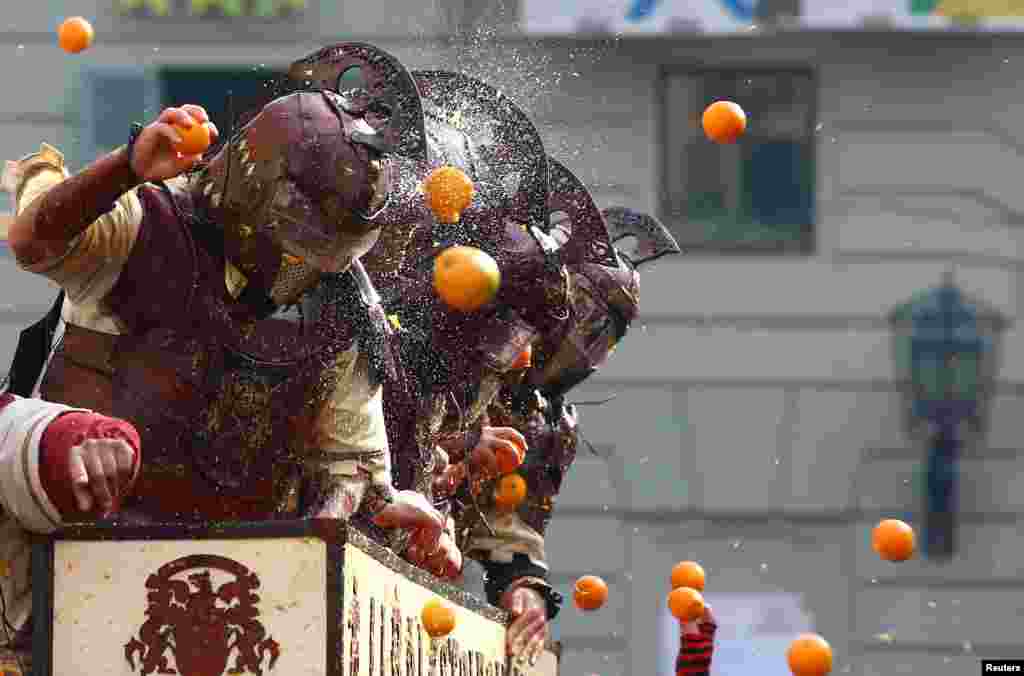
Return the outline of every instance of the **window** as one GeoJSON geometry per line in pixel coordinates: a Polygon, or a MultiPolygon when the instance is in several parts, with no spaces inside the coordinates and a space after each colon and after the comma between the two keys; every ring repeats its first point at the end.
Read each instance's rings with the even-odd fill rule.
{"type": "Polygon", "coordinates": [[[148,122],[159,112],[159,91],[151,72],[143,67],[103,67],[86,69],[75,90],[75,96],[80,115],[80,134],[66,148],[62,148],[73,171],[91,162],[100,156],[126,143],[129,139],[131,123],[148,122]]]}
{"type": "Polygon", "coordinates": [[[167,67],[160,69],[158,76],[162,107],[183,105],[189,103],[200,105],[204,108],[222,135],[227,135],[241,114],[249,111],[253,106],[262,105],[272,93],[272,87],[282,76],[284,72],[266,68],[240,67],[167,67]]]}
{"type": "Polygon", "coordinates": [[[203,106],[223,135],[231,130],[233,121],[257,102],[262,104],[270,93],[270,86],[280,78],[281,73],[271,69],[248,66],[206,68],[191,66],[147,69],[125,67],[92,69],[85,72],[77,92],[81,113],[81,129],[76,142],[64,149],[73,168],[82,166],[128,141],[131,123],[150,123],[164,107],[192,103],[203,106]]]}
{"type": "Polygon", "coordinates": [[[684,249],[727,252],[808,253],[813,249],[815,206],[815,166],[816,84],[813,72],[805,70],[748,70],[666,71],[663,78],[662,142],[663,164],[662,215],[684,249]],[[706,106],[717,100],[730,100],[739,104],[747,114],[747,134],[735,145],[717,145],[704,138],[700,118],[706,106]]]}

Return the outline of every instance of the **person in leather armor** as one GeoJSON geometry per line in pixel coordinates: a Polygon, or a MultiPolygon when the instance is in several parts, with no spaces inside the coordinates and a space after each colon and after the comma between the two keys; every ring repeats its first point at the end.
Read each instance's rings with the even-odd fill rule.
{"type": "MultiPolygon", "coordinates": [[[[563,215],[564,221],[552,224],[551,237],[573,263],[566,265],[571,290],[569,319],[545,333],[537,335],[529,351],[507,375],[501,391],[488,407],[483,429],[519,429],[527,440],[525,461],[517,472],[527,480],[527,499],[512,512],[495,508],[492,481],[464,482],[455,493],[458,541],[465,554],[481,562],[487,572],[487,594],[492,601],[519,610],[509,633],[509,641],[534,662],[547,636],[547,621],[556,614],[561,600],[548,583],[544,536],[553,513],[555,499],[575,457],[580,440],[577,411],[564,397],[605,362],[636,316],[640,297],[637,266],[680,251],[674,239],[655,218],[628,209],[614,208],[599,212],[588,190],[566,167],[549,157],[550,212],[563,215]],[[572,251],[584,245],[612,255],[581,257],[572,251]]],[[[448,473],[446,490],[452,491],[459,480],[475,472],[456,468],[448,473]]]]}
{"type": "MultiPolygon", "coordinates": [[[[335,88],[309,84],[274,100],[205,157],[180,155],[175,125],[208,124],[206,112],[195,105],[166,109],[148,127],[135,126],[128,143],[71,176],[59,152],[48,145],[11,166],[4,183],[14,188],[17,213],[7,241],[20,267],[50,279],[63,289],[53,312],[40,324],[48,338],[60,318],[66,327],[55,350],[19,349],[9,378],[10,414],[1,418],[0,464],[26,468],[3,495],[4,516],[14,530],[52,531],[63,523],[111,518],[135,522],[254,520],[307,517],[346,520],[380,538],[385,528],[403,532],[424,551],[442,549],[443,516],[417,491],[396,490],[382,407],[382,381],[395,370],[390,331],[376,292],[359,260],[388,226],[429,213],[414,188],[427,171],[420,108],[410,74],[391,56],[365,44],[332,45],[301,63],[303,68],[330,78],[351,67],[362,67],[389,108],[342,96],[335,88]],[[46,435],[61,420],[86,409],[121,430],[116,444],[84,431],[46,435]]],[[[21,597],[27,585],[27,568],[17,585],[21,597]]]]}
{"type": "MultiPolygon", "coordinates": [[[[383,295],[389,313],[397,327],[401,381],[385,384],[385,409],[389,436],[396,451],[396,484],[422,491],[445,513],[453,506],[442,486],[448,469],[466,466],[463,460],[476,449],[514,441],[526,445],[517,430],[482,425],[483,415],[518,356],[540,333],[554,331],[568,318],[566,262],[554,255],[554,244],[547,232],[548,163],[539,134],[518,106],[483,82],[453,72],[427,71],[413,73],[422,97],[428,148],[437,161],[460,168],[473,180],[478,195],[456,224],[406,228],[405,234],[371,251],[365,260],[383,295]],[[502,283],[494,300],[475,312],[454,312],[437,297],[431,282],[435,255],[455,244],[480,248],[495,258],[501,269],[502,283]],[[487,204],[501,205],[497,210],[484,209],[487,204]]],[[[405,557],[438,573],[454,563],[411,546],[404,550],[405,557]]],[[[539,592],[525,589],[513,599],[491,598],[520,617],[522,596],[539,592]]],[[[523,646],[509,645],[511,651],[522,653],[523,646]]],[[[454,530],[443,537],[454,541],[454,530]]]]}

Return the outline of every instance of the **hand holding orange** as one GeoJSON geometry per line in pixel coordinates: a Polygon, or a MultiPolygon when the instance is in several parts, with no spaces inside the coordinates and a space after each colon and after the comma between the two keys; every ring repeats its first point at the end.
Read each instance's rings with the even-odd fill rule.
{"type": "Polygon", "coordinates": [[[508,446],[498,446],[495,453],[499,472],[503,475],[510,474],[519,468],[525,459],[525,454],[521,452],[518,446],[514,445],[508,446]]]}
{"type": "Polygon", "coordinates": [[[92,45],[95,35],[92,25],[84,17],[76,16],[64,20],[57,29],[58,45],[67,53],[80,53],[92,45]]]}
{"type": "Polygon", "coordinates": [[[495,453],[488,447],[479,445],[473,449],[470,455],[470,466],[474,473],[479,475],[482,478],[489,479],[495,477],[499,472],[499,465],[495,453]]]}
{"type": "Polygon", "coordinates": [[[192,124],[175,124],[174,128],[181,138],[180,142],[174,145],[174,150],[183,156],[190,156],[202,154],[209,148],[212,142],[212,134],[209,126],[206,122],[201,123],[190,117],[192,124]]]}
{"type": "Polygon", "coordinates": [[[747,121],[746,114],[738,104],[730,101],[717,101],[706,108],[702,117],[702,124],[705,134],[711,141],[721,144],[733,144],[742,136],[746,129],[747,121]]]}

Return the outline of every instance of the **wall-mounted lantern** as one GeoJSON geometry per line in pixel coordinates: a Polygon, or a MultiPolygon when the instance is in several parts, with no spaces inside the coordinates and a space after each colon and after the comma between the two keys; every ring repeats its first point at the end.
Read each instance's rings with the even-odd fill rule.
{"type": "Polygon", "coordinates": [[[948,274],[942,284],[918,295],[894,310],[889,317],[895,340],[894,350],[897,378],[903,387],[906,428],[910,438],[925,442],[927,449],[923,552],[931,560],[948,561],[956,552],[958,458],[964,445],[982,440],[987,430],[988,412],[996,383],[1002,334],[1006,326],[1006,319],[990,306],[966,296],[948,274]]]}

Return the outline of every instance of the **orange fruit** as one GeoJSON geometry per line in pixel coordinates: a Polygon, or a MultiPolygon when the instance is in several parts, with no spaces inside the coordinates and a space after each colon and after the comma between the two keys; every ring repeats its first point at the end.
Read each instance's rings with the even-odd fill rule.
{"type": "Polygon", "coordinates": [[[58,45],[65,51],[69,53],[80,53],[92,45],[95,35],[92,25],[84,17],[72,17],[63,21],[57,29],[58,45]]]}
{"type": "Polygon", "coordinates": [[[825,676],[831,672],[833,659],[831,647],[822,637],[816,634],[802,634],[793,641],[787,651],[787,661],[794,676],[825,676]]]}
{"type": "Polygon", "coordinates": [[[915,533],[909,525],[902,521],[893,519],[881,521],[874,529],[872,533],[872,546],[876,553],[883,559],[893,562],[901,562],[910,559],[915,551],[915,533]]]}
{"type": "Polygon", "coordinates": [[[473,247],[463,246],[453,246],[440,253],[435,261],[433,282],[436,292],[447,305],[462,312],[472,312],[487,304],[494,298],[500,285],[501,274],[496,261],[487,253],[473,247]]]}
{"type": "Polygon", "coordinates": [[[519,370],[529,368],[532,364],[532,346],[528,344],[520,353],[510,367],[513,370],[519,370]]]}
{"type": "Polygon", "coordinates": [[[608,595],[608,589],[607,585],[600,577],[592,575],[586,575],[579,578],[574,585],[574,592],[573,596],[575,605],[581,610],[587,611],[591,611],[599,609],[606,603],[608,595]]]}
{"type": "Polygon", "coordinates": [[[683,587],[687,587],[703,593],[705,586],[705,573],[703,568],[698,563],[691,561],[684,561],[675,565],[671,572],[671,585],[672,589],[683,587]]]}
{"type": "Polygon", "coordinates": [[[433,638],[442,638],[451,633],[455,628],[456,620],[454,609],[442,601],[435,598],[425,604],[421,612],[421,622],[426,632],[433,638]]]}
{"type": "Polygon", "coordinates": [[[497,463],[499,472],[504,475],[510,474],[520,467],[524,458],[518,447],[511,448],[502,446],[498,448],[496,452],[497,463]]]}
{"type": "Polygon", "coordinates": [[[499,480],[495,489],[494,495],[495,505],[500,509],[504,511],[510,511],[518,507],[523,501],[527,494],[527,485],[525,479],[518,474],[508,474],[499,480]]]}
{"type": "Polygon", "coordinates": [[[668,606],[673,616],[684,622],[694,622],[703,616],[705,611],[705,605],[703,597],[699,591],[686,587],[679,587],[670,592],[667,599],[668,606]]]}
{"type": "Polygon", "coordinates": [[[445,166],[434,170],[427,178],[424,183],[424,191],[431,209],[439,221],[446,223],[457,223],[460,219],[461,212],[467,208],[471,202],[475,191],[472,180],[458,168],[450,166],[445,166]]]}
{"type": "Polygon", "coordinates": [[[210,146],[212,141],[211,132],[209,127],[206,123],[201,124],[194,121],[191,126],[186,126],[178,124],[174,125],[174,128],[181,137],[182,141],[174,146],[174,150],[184,156],[188,156],[200,154],[206,151],[210,146]]]}
{"type": "Polygon", "coordinates": [[[745,132],[747,121],[745,113],[739,105],[730,101],[718,101],[707,107],[702,115],[702,125],[706,135],[711,141],[722,144],[730,144],[736,142],[745,132]]]}

